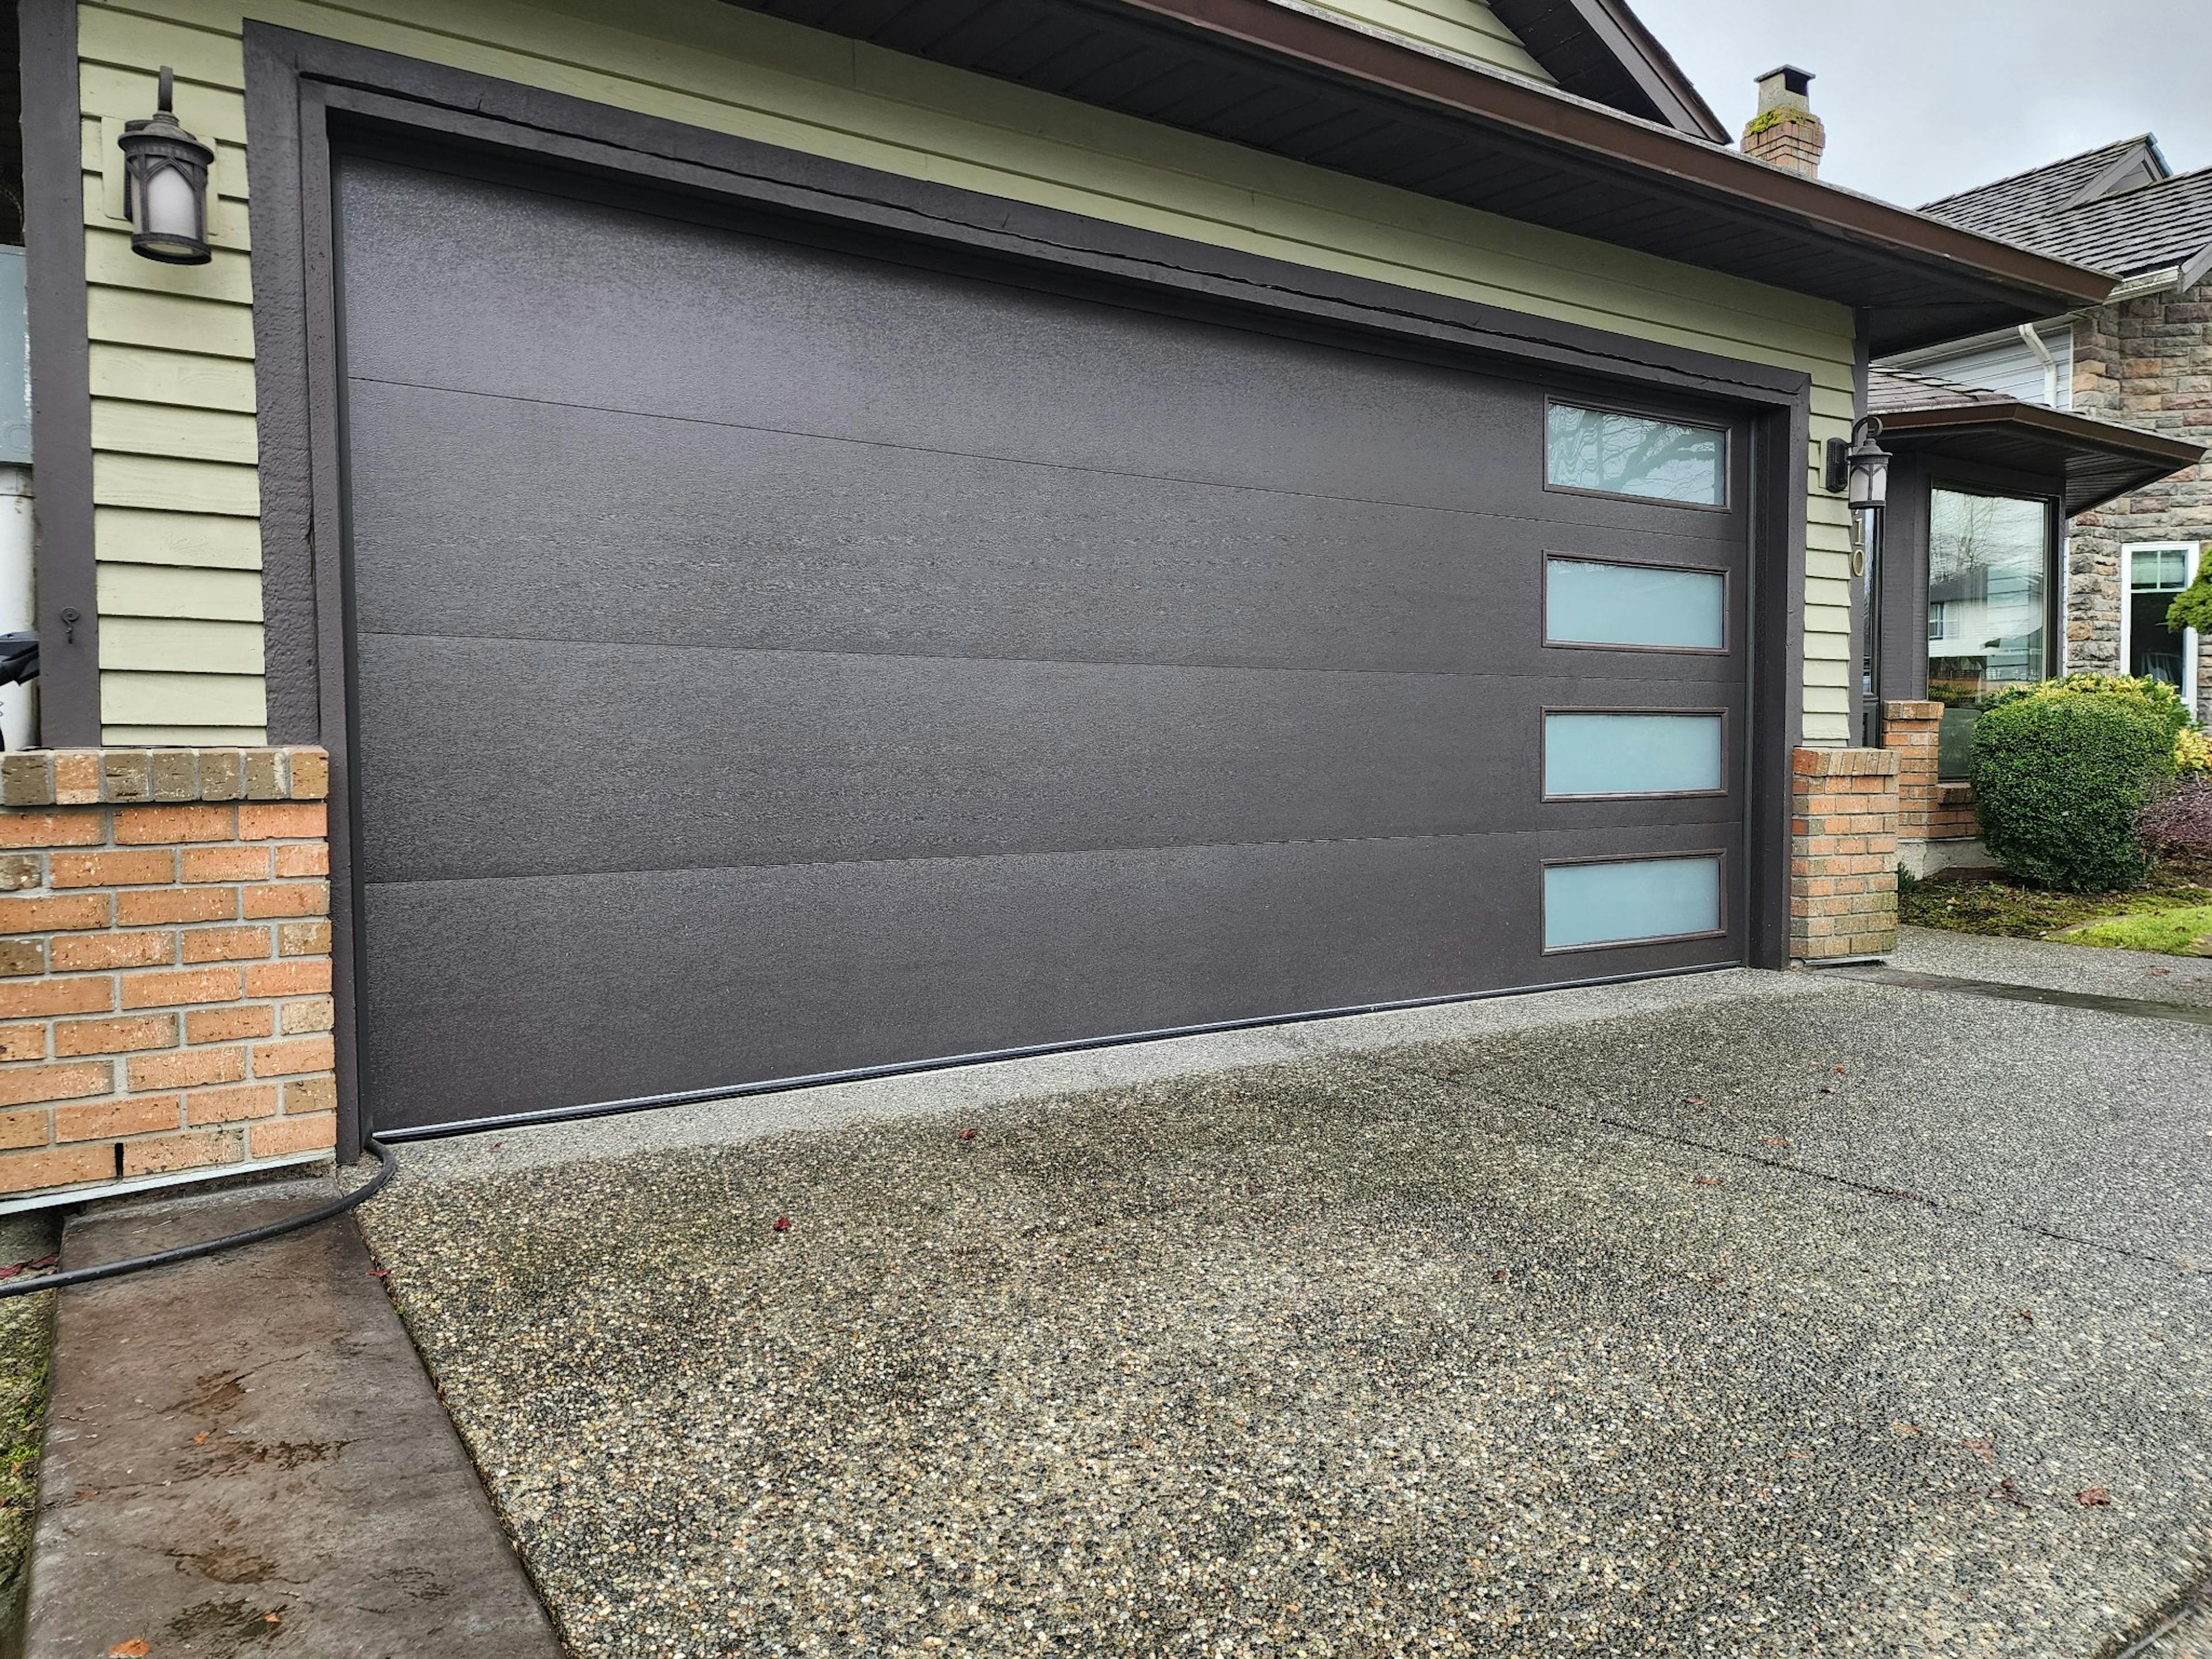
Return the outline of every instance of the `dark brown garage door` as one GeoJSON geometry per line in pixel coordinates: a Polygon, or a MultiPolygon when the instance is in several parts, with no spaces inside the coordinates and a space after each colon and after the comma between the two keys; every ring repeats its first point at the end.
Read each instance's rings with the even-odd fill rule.
{"type": "Polygon", "coordinates": [[[1128,1033],[1736,961],[1742,948],[1746,445],[1722,416],[1503,378],[899,258],[575,199],[412,162],[352,158],[339,179],[356,666],[360,1056],[368,1122],[392,1129],[1128,1033]]]}

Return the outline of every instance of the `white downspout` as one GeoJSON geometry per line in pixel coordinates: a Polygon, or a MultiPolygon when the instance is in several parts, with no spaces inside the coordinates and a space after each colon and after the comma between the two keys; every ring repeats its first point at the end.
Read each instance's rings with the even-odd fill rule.
{"type": "MultiPolygon", "coordinates": [[[[33,630],[36,623],[33,586],[33,501],[29,466],[0,464],[0,634],[33,630]]],[[[4,737],[4,749],[11,752],[34,746],[38,739],[37,682],[0,687],[0,737],[4,737]]]]}
{"type": "Polygon", "coordinates": [[[2040,337],[2033,323],[2025,323],[2019,325],[2018,333],[2042,366],[2045,378],[2045,404],[2054,410],[2058,408],[2058,374],[2055,357],[2040,337]]]}

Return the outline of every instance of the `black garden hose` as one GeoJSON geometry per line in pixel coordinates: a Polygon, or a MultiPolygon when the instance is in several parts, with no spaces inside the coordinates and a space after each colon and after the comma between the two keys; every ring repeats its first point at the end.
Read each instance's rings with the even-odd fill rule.
{"type": "Polygon", "coordinates": [[[372,1136],[365,1145],[380,1158],[380,1171],[361,1187],[316,1208],[249,1230],[136,1257],[37,1276],[23,1276],[0,1285],[0,1298],[68,1287],[191,1260],[293,1232],[341,1215],[361,1205],[384,1188],[396,1174],[396,1161],[392,1152],[372,1136]]]}

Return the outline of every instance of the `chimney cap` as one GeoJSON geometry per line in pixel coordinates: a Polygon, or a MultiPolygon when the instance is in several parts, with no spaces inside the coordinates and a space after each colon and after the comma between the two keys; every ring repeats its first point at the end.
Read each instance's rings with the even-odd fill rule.
{"type": "Polygon", "coordinates": [[[1807,93],[1814,76],[1812,72],[1785,64],[1757,76],[1756,80],[1760,85],[1779,77],[1786,92],[1801,95],[1807,93]]]}

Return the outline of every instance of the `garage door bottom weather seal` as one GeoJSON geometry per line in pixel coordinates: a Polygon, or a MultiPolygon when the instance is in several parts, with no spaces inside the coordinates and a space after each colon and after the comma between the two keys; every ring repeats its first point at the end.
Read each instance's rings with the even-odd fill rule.
{"type": "Polygon", "coordinates": [[[1717,963],[1591,978],[1242,1018],[906,1061],[442,1123],[373,1130],[370,1141],[387,1145],[542,1126],[714,1101],[741,1099],[814,1088],[1146,1042],[1464,1003],[1544,992],[1580,989],[1729,970],[1744,966],[1740,963],[1717,963]]]}

